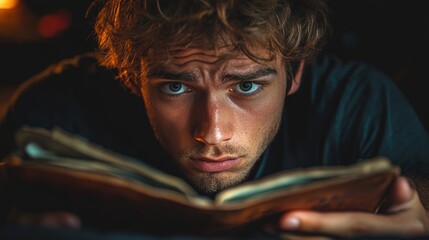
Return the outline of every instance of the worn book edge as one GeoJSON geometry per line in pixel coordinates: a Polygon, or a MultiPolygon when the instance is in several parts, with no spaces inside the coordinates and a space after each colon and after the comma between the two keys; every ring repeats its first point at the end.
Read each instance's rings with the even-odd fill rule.
{"type": "MultiPolygon", "coordinates": [[[[143,163],[139,163],[135,160],[107,150],[84,139],[66,132],[60,129],[49,130],[39,128],[25,127],[17,135],[18,144],[25,147],[27,152],[37,152],[30,149],[39,143],[48,149],[55,144],[54,149],[61,150],[66,154],[69,150],[78,152],[70,155],[80,156],[81,158],[70,158],[69,161],[78,161],[89,162],[85,157],[101,161],[130,169],[162,183],[181,189],[182,194],[168,191],[161,191],[157,188],[127,179],[119,179],[109,176],[81,171],[77,173],[73,170],[47,167],[51,172],[59,170],[64,174],[84,177],[101,183],[106,181],[106,176],[109,180],[109,184],[125,187],[133,190],[168,199],[188,205],[196,205],[194,207],[219,209],[226,208],[235,209],[261,202],[267,201],[267,199],[279,197],[287,193],[307,191],[309,187],[318,189],[319,185],[334,184],[343,181],[349,181],[385,171],[390,171],[397,175],[399,174],[399,169],[391,164],[387,158],[381,157],[370,159],[348,166],[339,166],[317,167],[302,169],[286,170],[258,180],[249,182],[221,191],[213,201],[196,194],[192,187],[181,179],[166,174],[143,163]],[[131,181],[135,185],[129,185],[131,181]]],[[[64,157],[54,152],[46,153],[32,153],[32,158],[59,160],[64,157]]],[[[36,162],[26,161],[18,163],[15,159],[14,166],[26,164],[27,167],[40,165],[36,162]]],[[[44,166],[38,166],[40,170],[44,166]]]]}

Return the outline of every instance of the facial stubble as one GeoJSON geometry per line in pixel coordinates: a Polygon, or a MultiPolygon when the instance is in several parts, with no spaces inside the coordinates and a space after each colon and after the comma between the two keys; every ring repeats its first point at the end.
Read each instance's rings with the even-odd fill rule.
{"type": "MultiPolygon", "coordinates": [[[[182,154],[182,156],[171,156],[182,172],[187,181],[196,189],[201,193],[210,194],[216,193],[230,187],[235,186],[247,180],[250,174],[258,164],[257,163],[268,145],[272,142],[278,131],[281,119],[281,112],[273,122],[270,128],[265,132],[255,148],[257,149],[255,156],[248,156],[249,150],[241,146],[224,145],[223,147],[215,149],[223,154],[229,154],[239,156],[244,156],[244,160],[248,162],[241,169],[232,169],[228,171],[218,172],[205,172],[187,168],[180,164],[189,161],[189,157],[196,154],[208,153],[210,148],[206,146],[202,146],[189,152],[182,154]]],[[[168,144],[164,141],[159,132],[157,126],[151,119],[150,114],[148,114],[151,125],[156,138],[164,148],[168,152],[172,155],[168,150],[168,144]]]]}

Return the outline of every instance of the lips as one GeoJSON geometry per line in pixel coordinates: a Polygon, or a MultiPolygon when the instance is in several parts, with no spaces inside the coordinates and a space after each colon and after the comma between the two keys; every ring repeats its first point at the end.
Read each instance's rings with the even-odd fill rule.
{"type": "Polygon", "coordinates": [[[220,158],[216,159],[206,158],[190,158],[191,162],[194,167],[201,171],[206,172],[218,172],[227,171],[231,169],[237,164],[238,164],[241,158],[220,158]]]}

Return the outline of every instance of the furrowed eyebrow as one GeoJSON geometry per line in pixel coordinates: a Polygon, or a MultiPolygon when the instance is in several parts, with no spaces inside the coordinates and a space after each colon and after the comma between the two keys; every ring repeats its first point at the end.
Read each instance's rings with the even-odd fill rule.
{"type": "Polygon", "coordinates": [[[265,68],[257,70],[257,71],[246,74],[228,74],[223,76],[223,81],[234,80],[243,81],[247,81],[271,75],[277,75],[277,71],[275,69],[271,68],[265,68]]]}
{"type": "MultiPolygon", "coordinates": [[[[245,74],[227,74],[222,77],[223,81],[233,80],[240,81],[248,81],[262,77],[263,77],[271,75],[277,75],[277,71],[275,69],[271,68],[263,68],[253,72],[245,74]]],[[[196,81],[196,78],[197,79],[195,75],[191,73],[174,73],[163,70],[157,70],[149,74],[149,77],[154,78],[161,78],[170,80],[191,81],[196,81]]]]}
{"type": "Polygon", "coordinates": [[[190,73],[174,73],[163,70],[157,70],[149,74],[149,77],[154,78],[161,78],[171,80],[191,81],[196,81],[196,78],[194,74],[190,73]]]}

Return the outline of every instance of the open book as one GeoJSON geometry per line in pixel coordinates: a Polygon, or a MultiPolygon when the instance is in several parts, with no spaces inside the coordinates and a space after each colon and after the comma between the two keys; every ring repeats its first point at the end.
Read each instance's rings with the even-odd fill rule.
{"type": "Polygon", "coordinates": [[[146,229],[169,228],[187,232],[211,233],[239,228],[245,225],[254,224],[274,217],[288,210],[301,209],[312,209],[320,211],[359,211],[376,212],[391,182],[399,173],[399,168],[393,165],[384,157],[363,160],[355,165],[311,168],[284,171],[262,179],[245,183],[225,190],[219,193],[212,199],[199,195],[182,179],[169,175],[142,162],[110,151],[87,141],[79,136],[72,135],[59,129],[49,131],[44,129],[25,127],[18,132],[16,138],[20,150],[0,163],[0,181],[3,191],[0,195],[7,196],[7,201],[20,211],[47,211],[64,210],[74,212],[80,215],[84,224],[112,229],[117,228],[146,229]]]}

